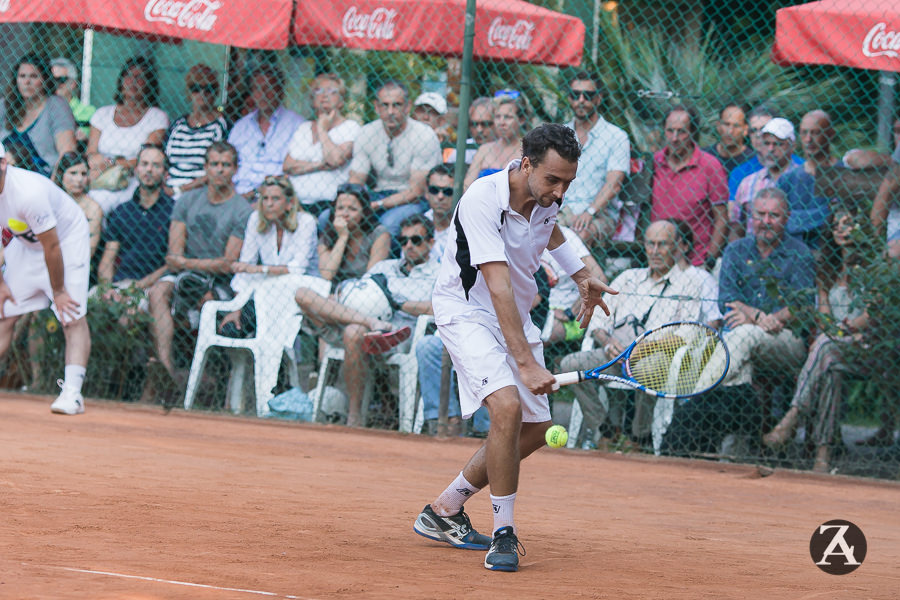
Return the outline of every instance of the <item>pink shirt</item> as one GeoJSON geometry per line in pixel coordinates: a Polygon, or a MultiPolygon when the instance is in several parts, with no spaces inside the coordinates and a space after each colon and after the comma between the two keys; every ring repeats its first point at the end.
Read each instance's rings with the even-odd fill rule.
{"type": "Polygon", "coordinates": [[[713,206],[724,204],[728,201],[727,175],[721,163],[712,155],[703,151],[695,144],[693,153],[688,163],[678,171],[671,170],[666,158],[667,147],[654,154],[654,168],[651,217],[653,221],[672,218],[686,221],[694,232],[695,244],[691,258],[692,264],[699,266],[704,264],[713,232],[713,206]]]}

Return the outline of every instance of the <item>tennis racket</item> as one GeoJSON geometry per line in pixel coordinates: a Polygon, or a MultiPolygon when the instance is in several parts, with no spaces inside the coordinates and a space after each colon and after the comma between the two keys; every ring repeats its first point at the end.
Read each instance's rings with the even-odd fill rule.
{"type": "Polygon", "coordinates": [[[556,375],[555,390],[561,385],[568,385],[592,379],[617,382],[645,392],[653,396],[667,398],[685,398],[698,395],[715,388],[723,379],[730,363],[730,354],[719,332],[705,324],[694,322],[674,322],[646,331],[636,339],[618,356],[607,363],[586,371],[574,371],[556,375]],[[622,360],[623,377],[601,372],[622,360]]]}

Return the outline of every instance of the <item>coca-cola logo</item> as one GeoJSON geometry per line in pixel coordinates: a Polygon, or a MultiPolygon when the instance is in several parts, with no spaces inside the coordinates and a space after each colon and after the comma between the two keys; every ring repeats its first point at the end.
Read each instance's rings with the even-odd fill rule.
{"type": "Polygon", "coordinates": [[[9,10],[10,6],[11,0],[0,0],[0,12],[6,12],[9,10]]]}
{"type": "Polygon", "coordinates": [[[183,28],[205,31],[210,31],[215,24],[217,19],[215,11],[221,7],[222,3],[215,0],[148,0],[144,10],[144,16],[148,22],[161,22],[183,28]]]}
{"type": "Polygon", "coordinates": [[[497,17],[491,22],[488,33],[488,43],[491,47],[496,46],[509,49],[525,51],[530,47],[533,38],[532,33],[535,28],[534,23],[521,19],[511,24],[506,24],[501,17],[497,17]]]}
{"type": "Polygon", "coordinates": [[[882,22],[872,27],[865,37],[863,43],[862,51],[864,55],[869,57],[886,56],[894,58],[900,57],[900,32],[894,31],[888,31],[886,23],[882,22]]]}
{"type": "Polygon", "coordinates": [[[380,40],[389,40],[394,38],[396,25],[397,10],[380,7],[368,14],[359,12],[357,6],[352,6],[343,14],[342,25],[342,34],[346,37],[353,37],[380,40]]]}

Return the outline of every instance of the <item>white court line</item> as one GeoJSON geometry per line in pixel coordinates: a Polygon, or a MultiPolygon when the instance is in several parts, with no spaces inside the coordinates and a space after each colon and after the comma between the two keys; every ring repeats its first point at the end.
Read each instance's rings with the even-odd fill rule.
{"type": "MultiPolygon", "coordinates": [[[[109,576],[127,579],[132,579],[192,587],[224,591],[252,594],[263,596],[283,598],[289,600],[315,600],[311,598],[292,595],[281,595],[277,593],[255,590],[236,588],[223,587],[196,583],[127,574],[74,568],[57,566],[45,565],[46,568],[62,570],[79,573],[109,576]]],[[[23,565],[28,565],[28,563],[23,563],[23,565]]]]}

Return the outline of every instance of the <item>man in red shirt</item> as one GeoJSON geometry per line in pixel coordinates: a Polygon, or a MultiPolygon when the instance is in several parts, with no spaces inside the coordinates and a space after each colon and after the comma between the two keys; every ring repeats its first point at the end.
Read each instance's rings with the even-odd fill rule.
{"type": "Polygon", "coordinates": [[[688,223],[695,234],[696,245],[690,259],[693,265],[712,267],[725,245],[727,234],[727,202],[728,196],[727,175],[721,163],[710,154],[701,150],[696,141],[699,131],[699,117],[694,109],[679,105],[670,109],[664,121],[665,147],[654,155],[654,171],[652,197],[651,220],[679,219],[688,223]]]}

